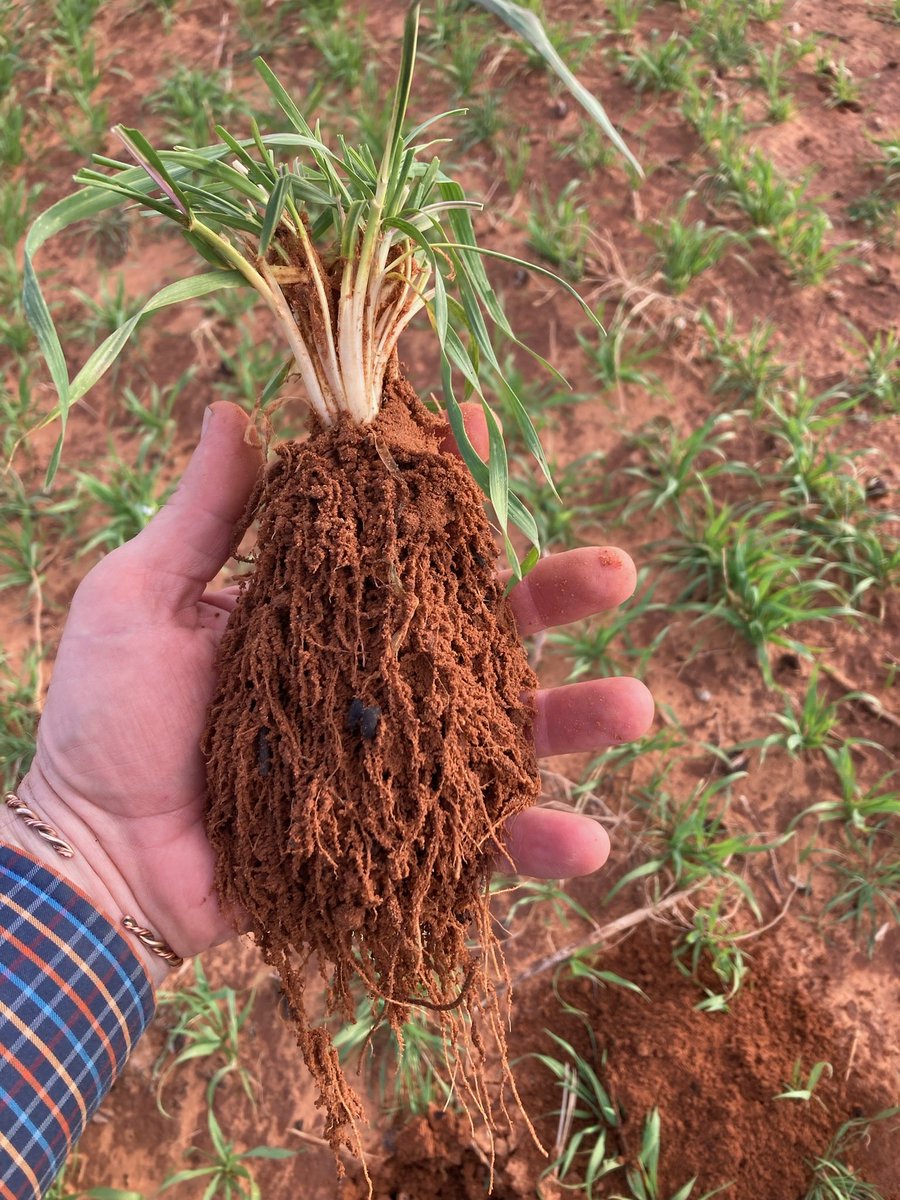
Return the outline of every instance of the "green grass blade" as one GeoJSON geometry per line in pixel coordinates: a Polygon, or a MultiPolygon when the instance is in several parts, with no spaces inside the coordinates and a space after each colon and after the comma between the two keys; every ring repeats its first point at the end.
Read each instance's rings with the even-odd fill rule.
{"type": "Polygon", "coordinates": [[[145,316],[166,306],[201,297],[219,289],[240,286],[246,282],[237,271],[216,271],[172,283],[163,288],[147,301],[135,315],[116,330],[97,348],[71,382],[67,380],[63,390],[59,392],[59,402],[52,412],[40,423],[43,427],[56,419],[60,419],[60,434],[50,460],[44,486],[49,487],[57,471],[65,438],[67,413],[71,405],[87,393],[109,368],[118,356],[139,321],[145,316]]]}
{"type": "Polygon", "coordinates": [[[285,206],[291,182],[290,175],[284,174],[278,178],[267,203],[259,236],[259,247],[258,252],[261,257],[265,257],[285,206]]]}
{"type": "Polygon", "coordinates": [[[181,212],[185,220],[189,223],[191,214],[187,199],[167,170],[160,157],[144,136],[138,130],[120,125],[116,125],[113,130],[143,169],[181,212]]]}
{"type": "Polygon", "coordinates": [[[503,20],[516,33],[531,45],[600,127],[607,137],[632,166],[639,176],[644,175],[640,165],[610,120],[598,99],[576,78],[563,61],[549,39],[541,22],[535,14],[509,0],[471,0],[503,20]]]}

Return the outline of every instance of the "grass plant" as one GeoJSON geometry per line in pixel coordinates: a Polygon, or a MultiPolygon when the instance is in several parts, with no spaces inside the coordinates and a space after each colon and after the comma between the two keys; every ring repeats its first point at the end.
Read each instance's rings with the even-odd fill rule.
{"type": "Polygon", "coordinates": [[[579,195],[581,180],[573,179],[553,198],[545,188],[540,196],[534,198],[527,222],[528,246],[543,259],[560,270],[564,277],[577,282],[584,275],[588,242],[591,225],[587,207],[579,195]]]}
{"type": "Polygon", "coordinates": [[[752,53],[757,80],[764,90],[768,101],[767,119],[774,123],[783,123],[791,116],[794,104],[793,98],[787,83],[787,75],[790,64],[784,46],[779,43],[769,55],[762,48],[754,47],[752,53]]]}
{"type": "Polygon", "coordinates": [[[745,832],[730,829],[728,822],[729,802],[723,794],[734,783],[735,775],[698,783],[685,797],[674,796],[660,781],[653,781],[638,790],[633,798],[646,812],[646,822],[641,836],[652,856],[622,875],[607,896],[607,902],[631,883],[641,880],[654,880],[658,891],[683,889],[708,881],[731,887],[742,896],[758,920],[760,913],[753,891],[741,873],[742,859],[768,851],[786,840],[786,834],[766,843],[745,832]]]}
{"type": "Polygon", "coordinates": [[[900,1108],[887,1108],[872,1117],[854,1117],[841,1124],[824,1152],[810,1163],[812,1170],[812,1178],[803,1200],[885,1200],[878,1188],[862,1179],[854,1168],[846,1162],[847,1155],[853,1151],[854,1146],[865,1139],[874,1123],[883,1121],[894,1122],[900,1114],[900,1108]]]}
{"type": "Polygon", "coordinates": [[[706,904],[699,905],[692,913],[690,928],[683,933],[673,947],[673,958],[679,971],[691,978],[703,989],[705,997],[695,1006],[700,1012],[727,1012],[729,1003],[741,989],[749,972],[749,965],[745,954],[741,947],[741,935],[735,933],[727,916],[722,910],[727,896],[720,891],[706,904]],[[716,986],[709,986],[710,975],[716,986]]]}
{"type": "Polygon", "coordinates": [[[753,416],[762,415],[766,400],[774,394],[785,375],[786,368],[778,359],[772,345],[775,329],[770,323],[754,319],[748,334],[742,335],[736,330],[733,312],[728,312],[720,326],[708,311],[702,311],[700,321],[707,338],[707,357],[719,370],[713,385],[714,393],[734,396],[739,403],[749,404],[753,416]]]}
{"type": "Polygon", "coordinates": [[[207,1110],[207,1125],[212,1149],[207,1151],[192,1147],[185,1153],[192,1155],[201,1155],[209,1160],[206,1165],[185,1169],[169,1175],[160,1187],[160,1193],[185,1184],[191,1184],[191,1194],[196,1195],[198,1186],[204,1185],[203,1200],[214,1200],[215,1196],[227,1200],[261,1200],[262,1193],[253,1173],[253,1163],[263,1160],[282,1160],[296,1156],[297,1151],[267,1146],[257,1146],[241,1152],[226,1138],[212,1108],[207,1110]]]}
{"type": "Polygon", "coordinates": [[[843,847],[825,853],[823,865],[833,879],[834,891],[822,908],[822,918],[825,923],[849,924],[855,935],[864,945],[870,957],[874,954],[879,939],[893,925],[900,923],[900,858],[895,847],[884,848],[877,837],[856,835],[850,832],[843,847]]]}
{"type": "Polygon", "coordinates": [[[358,1005],[355,1020],[342,1025],[335,1035],[334,1042],[342,1061],[349,1062],[356,1059],[377,1090],[379,1102],[387,1112],[422,1115],[437,1107],[456,1107],[453,1060],[456,1050],[447,1044],[441,1033],[422,1011],[412,1011],[398,1032],[384,1021],[382,1005],[373,1010],[364,998],[358,1005]]]}
{"type": "Polygon", "coordinates": [[[34,647],[25,657],[24,663],[18,668],[12,667],[6,656],[0,651],[0,779],[5,790],[13,788],[29,768],[34,753],[36,729],[42,700],[41,689],[40,650],[34,647]]]}
{"type": "Polygon", "coordinates": [[[193,963],[194,984],[174,992],[161,992],[159,999],[160,1008],[172,1019],[167,1031],[166,1046],[155,1068],[157,1076],[157,1102],[163,1112],[161,1098],[164,1087],[171,1073],[186,1063],[210,1059],[222,1060],[210,1076],[206,1091],[207,1102],[211,1107],[219,1087],[233,1074],[246,1096],[255,1107],[257,1082],[243,1060],[241,1037],[253,1009],[255,992],[251,991],[245,1003],[239,1005],[236,991],[228,986],[212,987],[199,959],[193,963]]]}
{"type": "MultiPolygon", "coordinates": [[[[595,1067],[565,1039],[547,1028],[546,1033],[553,1043],[556,1052],[535,1053],[532,1057],[549,1071],[562,1092],[558,1126],[552,1161],[545,1171],[542,1178],[551,1177],[555,1185],[594,1200],[598,1183],[619,1168],[619,1159],[607,1141],[610,1131],[615,1129],[619,1122],[618,1112],[595,1067]]],[[[538,1195],[544,1195],[539,1184],[538,1195]]]]}
{"type": "Polygon", "coordinates": [[[624,67],[626,81],[632,85],[639,94],[648,90],[656,93],[671,92],[682,92],[688,89],[694,70],[694,53],[691,43],[679,33],[673,33],[664,39],[657,31],[653,31],[650,37],[641,45],[633,49],[620,52],[619,59],[624,67]]]}
{"type": "Polygon", "coordinates": [[[744,241],[740,235],[719,225],[709,226],[701,219],[688,224],[682,220],[689,201],[688,197],[679,207],[678,211],[666,221],[659,221],[650,231],[657,248],[661,272],[668,288],[676,296],[685,291],[693,279],[722,260],[731,247],[744,241]]]}
{"type": "MultiPolygon", "coordinates": [[[[661,1190],[659,1179],[659,1163],[661,1147],[661,1124],[659,1110],[655,1107],[645,1118],[640,1149],[634,1167],[626,1167],[628,1194],[614,1193],[611,1200],[691,1200],[696,1182],[696,1175],[671,1194],[661,1190]]],[[[705,1193],[696,1200],[708,1200],[726,1190],[731,1184],[726,1184],[705,1193]]]]}

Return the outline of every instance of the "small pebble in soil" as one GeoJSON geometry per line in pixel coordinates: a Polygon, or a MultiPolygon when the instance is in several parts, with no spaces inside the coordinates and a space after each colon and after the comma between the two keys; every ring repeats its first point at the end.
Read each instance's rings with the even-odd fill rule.
{"type": "Polygon", "coordinates": [[[705,704],[711,702],[713,698],[712,693],[705,687],[697,687],[695,691],[696,698],[701,702],[705,704]]]}
{"type": "Polygon", "coordinates": [[[375,737],[381,716],[381,709],[377,706],[369,706],[364,709],[359,722],[359,732],[363,740],[370,741],[375,737]]]}

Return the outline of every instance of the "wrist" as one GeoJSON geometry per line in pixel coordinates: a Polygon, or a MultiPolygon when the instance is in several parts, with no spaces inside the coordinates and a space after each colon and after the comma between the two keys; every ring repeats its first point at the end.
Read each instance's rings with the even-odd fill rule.
{"type": "Polygon", "coordinates": [[[71,849],[72,856],[60,854],[49,839],[28,826],[23,819],[4,804],[0,806],[0,840],[26,853],[66,880],[86,897],[120,934],[129,945],[155,988],[163,982],[173,964],[153,952],[122,924],[122,918],[129,915],[141,927],[149,924],[127,881],[88,824],[66,804],[46,783],[39,770],[33,767],[17,788],[15,795],[59,836],[64,847],[71,849]]]}

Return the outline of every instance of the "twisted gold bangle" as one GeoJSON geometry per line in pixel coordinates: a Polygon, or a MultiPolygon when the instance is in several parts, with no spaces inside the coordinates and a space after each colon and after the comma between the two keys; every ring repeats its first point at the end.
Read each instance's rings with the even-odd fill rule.
{"type": "Polygon", "coordinates": [[[43,839],[49,843],[57,854],[66,859],[74,857],[74,850],[53,827],[43,821],[14,793],[9,792],[4,795],[4,802],[10,810],[23,819],[26,825],[31,828],[43,839]]]}
{"type": "MultiPolygon", "coordinates": [[[[76,855],[74,849],[52,826],[45,822],[13,792],[8,792],[3,795],[6,806],[40,837],[44,840],[63,858],[70,859],[76,855]]],[[[140,940],[143,945],[153,953],[166,961],[174,968],[182,965],[183,959],[174,952],[169,945],[148,928],[140,926],[133,916],[127,914],[121,918],[121,925],[140,940]]]]}

